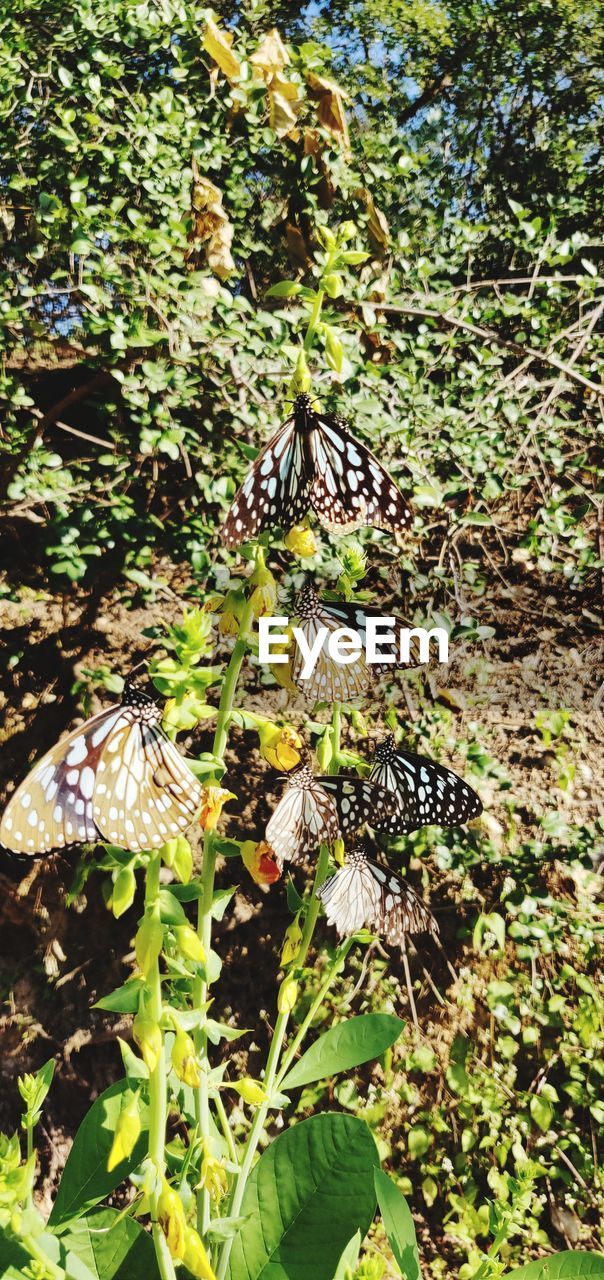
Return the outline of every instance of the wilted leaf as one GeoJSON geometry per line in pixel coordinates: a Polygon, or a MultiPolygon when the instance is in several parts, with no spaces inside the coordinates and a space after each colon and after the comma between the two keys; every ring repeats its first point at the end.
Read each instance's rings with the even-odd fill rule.
{"type": "Polygon", "coordinates": [[[337,137],[347,151],[350,146],[350,141],[344,109],[344,100],[347,96],[336,83],[310,71],[307,77],[310,97],[318,103],[317,110],[320,123],[337,137]]]}
{"type": "Polygon", "coordinates": [[[273,28],[265,35],[254,54],[250,58],[251,64],[259,70],[261,74],[266,80],[270,77],[278,76],[285,66],[289,65],[290,59],[286,48],[276,28],[273,28]]]}
{"type": "Polygon", "coordinates": [[[235,80],[241,75],[241,64],[232,50],[233,34],[221,30],[209,16],[206,20],[206,26],[203,37],[203,46],[229,81],[235,80]]]}

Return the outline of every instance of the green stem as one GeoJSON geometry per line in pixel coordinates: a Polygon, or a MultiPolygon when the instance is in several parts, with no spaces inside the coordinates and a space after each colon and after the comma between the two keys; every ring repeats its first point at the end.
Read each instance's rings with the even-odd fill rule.
{"type": "Polygon", "coordinates": [[[229,1121],[220,1093],[216,1092],[214,1101],[219,1121],[228,1147],[230,1159],[235,1166],[239,1167],[239,1160],[237,1151],[229,1121]]]}
{"type": "MultiPolygon", "coordinates": [[[[157,1210],[162,1178],[165,1172],[165,1139],[167,1115],[167,1075],[164,1040],[162,1034],[162,1046],[156,1066],[149,1076],[149,1155],[155,1167],[156,1181],[151,1198],[151,1209],[152,1231],[158,1267],[162,1280],[176,1280],[175,1270],[165,1237],[158,1223],[157,1210]]],[[[161,851],[153,851],[150,856],[146,876],[145,911],[159,920],[160,916],[159,892],[160,888],[161,851]]],[[[162,1015],[162,999],[161,978],[158,958],[146,977],[149,995],[148,1012],[154,1022],[160,1023],[162,1015]]]]}
{"type": "Polygon", "coordinates": [[[36,1262],[39,1262],[44,1269],[44,1276],[57,1280],[65,1280],[66,1274],[64,1269],[56,1265],[40,1247],[32,1235],[26,1234],[20,1237],[19,1242],[36,1262]]]}
{"type": "MultiPolygon", "coordinates": [[[[228,739],[228,733],[233,711],[234,697],[243,662],[249,643],[248,633],[253,619],[252,607],[248,600],[243,613],[239,632],[226,671],[219,703],[213,746],[213,755],[223,762],[228,739]]],[[[206,831],[204,841],[203,866],[201,880],[202,892],[199,900],[197,930],[202,941],[207,959],[210,954],[216,855],[212,831],[206,831]]],[[[201,1063],[201,1077],[195,1100],[196,1119],[205,1149],[210,1132],[208,1039],[205,1031],[202,1027],[195,1034],[196,1051],[201,1063]]],[[[197,1204],[197,1216],[198,1230],[204,1235],[210,1223],[210,1197],[207,1188],[201,1188],[198,1193],[197,1204]]],[[[193,1008],[200,1009],[207,1001],[209,984],[205,978],[197,978],[193,988],[193,1008]]]]}
{"type": "Polygon", "coordinates": [[[338,951],[336,958],[329,967],[325,977],[313,1002],[296,1035],[289,1045],[287,1050],[282,1060],[276,1081],[276,1087],[278,1091],[307,1033],[311,1026],[315,1016],[323,1001],[334,979],[343,968],[344,962],[352,945],[352,939],[347,939],[343,945],[338,951]]]}
{"type": "Polygon", "coordinates": [[[316,294],[306,333],[304,340],[304,351],[308,352],[312,349],[315,333],[319,322],[325,295],[324,290],[319,289],[316,294]]]}

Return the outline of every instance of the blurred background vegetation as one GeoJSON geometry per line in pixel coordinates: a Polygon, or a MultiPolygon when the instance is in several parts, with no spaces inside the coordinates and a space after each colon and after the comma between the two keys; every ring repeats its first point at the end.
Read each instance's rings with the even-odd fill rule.
{"type": "MultiPolygon", "coordinates": [[[[0,22],[3,95],[0,110],[0,480],[2,784],[10,784],[102,686],[145,652],[160,616],[169,620],[234,570],[216,532],[249,458],[280,419],[303,318],[299,297],[266,297],[285,278],[309,287],[325,247],[321,229],[354,223],[350,247],[370,256],[333,281],[313,367],[315,391],[383,455],[415,503],[416,532],[400,552],[382,534],[362,534],[375,598],[397,600],[408,619],[436,618],[452,632],[455,659],[447,674],[417,673],[388,697],[418,747],[457,763],[482,793],[487,817],[463,839],[420,831],[401,847],[401,862],[436,907],[457,981],[430,955],[414,962],[421,1036],[412,1027],[392,1060],[333,1089],[338,1104],[366,1114],[411,1202],[429,1274],[471,1276],[476,1252],[503,1231],[508,1260],[569,1244],[596,1248],[603,1196],[598,1143],[603,1124],[600,876],[602,826],[597,791],[601,768],[602,414],[602,4],[577,0],[335,0],[217,5],[212,14],[190,0],[88,0],[66,8],[50,0],[15,0],[0,22]]],[[[109,1032],[89,1002],[106,988],[107,919],[97,901],[65,914],[61,892],[74,870],[61,863],[49,880],[7,860],[1,867],[2,1128],[14,1120],[13,1077],[47,1058],[50,1038],[62,1062],[48,1125],[48,1194],[81,1108],[120,1066],[109,1032]]],[[[244,908],[223,930],[233,1010],[245,1027],[271,1006],[275,960],[249,974],[251,947],[272,948],[271,917],[286,908],[247,885],[244,908]]],[[[341,984],[336,1008],[400,1007],[405,998],[399,964],[373,953],[371,966],[341,984]]],[[[133,927],[126,919],[111,924],[112,965],[119,977],[133,927]]],[[[245,802],[259,785],[242,743],[232,763],[245,802]]],[[[326,536],[312,564],[329,586],[341,568],[326,536]]],[[[284,692],[250,677],[249,699],[283,708],[284,692]]],[[[381,1260],[368,1254],[363,1280],[381,1280],[381,1260]]],[[[259,819],[253,809],[239,820],[245,832],[259,819]]],[[[331,1104],[314,1091],[303,1107],[331,1104]]]]}

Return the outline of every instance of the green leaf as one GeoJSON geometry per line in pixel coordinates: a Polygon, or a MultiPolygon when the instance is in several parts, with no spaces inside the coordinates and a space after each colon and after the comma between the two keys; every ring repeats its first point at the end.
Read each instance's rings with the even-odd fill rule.
{"type": "Polygon", "coordinates": [[[387,1174],[379,1168],[375,1170],[375,1189],[384,1226],[392,1251],[402,1276],[407,1280],[420,1280],[421,1272],[414,1222],[407,1202],[402,1193],[387,1174]]]}
{"type": "Polygon", "coordinates": [[[398,1039],[405,1024],[395,1015],[375,1013],[362,1015],[337,1024],[321,1036],[304,1054],[279,1084],[285,1092],[328,1077],[378,1057],[398,1039]]]}
{"type": "Polygon", "coordinates": [[[114,1084],[98,1098],[88,1112],[78,1130],[66,1163],[48,1224],[56,1232],[64,1229],[111,1193],[129,1174],[143,1158],[147,1144],[147,1122],[146,1107],[141,1108],[142,1131],[131,1156],[109,1173],[106,1166],[118,1117],[122,1107],[122,1096],[131,1087],[125,1078],[114,1084]]]}
{"type": "Polygon", "coordinates": [[[121,1013],[136,1013],[138,1009],[140,992],[145,984],[140,978],[134,978],[129,980],[122,986],[97,1001],[93,1006],[107,1011],[121,1013]]]}
{"type": "Polygon", "coordinates": [[[600,1280],[604,1275],[604,1254],[584,1251],[576,1251],[568,1250],[537,1260],[506,1274],[505,1280],[509,1277],[515,1280],[587,1280],[600,1280]]]}
{"type": "Polygon", "coordinates": [[[109,1208],[104,1208],[81,1218],[62,1239],[62,1244],[82,1261],[95,1280],[158,1280],[159,1276],[152,1239],[137,1222],[128,1217],[120,1218],[119,1211],[109,1208]]]}
{"type": "Polygon", "coordinates": [[[554,1108],[550,1099],[540,1094],[532,1097],[530,1103],[530,1114],[535,1123],[542,1132],[547,1132],[550,1128],[554,1113],[554,1108]]]}
{"type": "Polygon", "coordinates": [[[335,1113],[318,1115],[295,1125],[276,1138],[251,1172],[240,1212],[250,1218],[235,1238],[230,1263],[229,1280],[332,1280],[344,1250],[358,1229],[364,1237],[372,1221],[376,1201],[373,1177],[378,1158],[374,1141],[366,1124],[357,1117],[335,1113]]]}
{"type": "Polygon", "coordinates": [[[267,290],[266,297],[287,298],[296,296],[302,291],[302,287],[299,283],[292,281],[282,281],[277,283],[267,290]]]}

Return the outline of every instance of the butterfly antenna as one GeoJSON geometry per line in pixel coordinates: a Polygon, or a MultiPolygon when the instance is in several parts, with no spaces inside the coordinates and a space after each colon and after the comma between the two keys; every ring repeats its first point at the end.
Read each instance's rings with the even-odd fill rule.
{"type": "Polygon", "coordinates": [[[403,942],[402,955],[409,1003],[414,1024],[417,1030],[420,1030],[420,1027],[413,993],[411,976],[407,951],[405,942],[403,942]]]}

